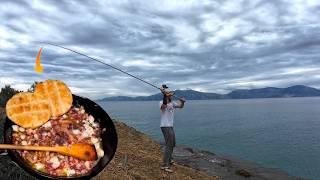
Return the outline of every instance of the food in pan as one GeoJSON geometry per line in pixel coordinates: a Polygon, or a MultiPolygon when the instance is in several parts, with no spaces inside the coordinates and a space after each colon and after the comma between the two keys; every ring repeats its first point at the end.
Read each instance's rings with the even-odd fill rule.
{"type": "MultiPolygon", "coordinates": [[[[84,107],[72,107],[67,113],[61,116],[52,118],[46,123],[38,128],[32,129],[28,128],[28,129],[23,128],[13,124],[13,144],[20,145],[29,145],[52,146],[57,146],[81,143],[94,144],[97,152],[98,158],[100,158],[105,154],[101,147],[101,129],[98,123],[94,121],[94,117],[85,112],[84,107]]],[[[86,174],[91,170],[97,161],[85,161],[51,152],[25,151],[18,151],[22,158],[26,160],[31,166],[40,171],[56,176],[70,176],[86,174]]]]}
{"type": "Polygon", "coordinates": [[[94,117],[81,106],[72,106],[72,95],[70,90],[63,82],[56,80],[47,80],[36,85],[34,93],[20,93],[12,97],[7,103],[6,108],[8,117],[16,124],[12,126],[12,143],[16,145],[49,146],[68,146],[81,143],[94,145],[99,159],[95,161],[86,161],[52,152],[38,151],[27,151],[21,150],[17,151],[22,158],[32,167],[37,170],[55,176],[75,176],[84,175],[90,172],[90,171],[104,154],[102,147],[102,141],[101,136],[102,130],[98,122],[95,122],[94,117]]]}

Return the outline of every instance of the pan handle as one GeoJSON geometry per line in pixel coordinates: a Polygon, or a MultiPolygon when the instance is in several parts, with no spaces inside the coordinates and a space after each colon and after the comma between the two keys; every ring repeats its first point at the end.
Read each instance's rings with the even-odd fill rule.
{"type": "MultiPolygon", "coordinates": [[[[6,116],[5,111],[4,109],[0,107],[0,143],[3,143],[4,141],[4,124],[6,120],[6,116]]],[[[8,150],[0,150],[0,156],[3,156],[8,154],[7,151],[8,150]]]]}

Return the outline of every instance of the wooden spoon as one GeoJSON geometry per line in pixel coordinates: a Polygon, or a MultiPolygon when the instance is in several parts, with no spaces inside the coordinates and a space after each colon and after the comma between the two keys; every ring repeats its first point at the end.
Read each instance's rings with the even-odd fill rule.
{"type": "Polygon", "coordinates": [[[4,144],[0,144],[0,149],[8,149],[23,150],[42,151],[46,151],[55,152],[68,156],[74,157],[83,160],[90,161],[97,160],[97,155],[96,150],[94,146],[89,144],[80,143],[78,144],[73,144],[69,146],[56,146],[52,147],[48,146],[32,146],[26,145],[28,146],[16,145],[4,144]]]}

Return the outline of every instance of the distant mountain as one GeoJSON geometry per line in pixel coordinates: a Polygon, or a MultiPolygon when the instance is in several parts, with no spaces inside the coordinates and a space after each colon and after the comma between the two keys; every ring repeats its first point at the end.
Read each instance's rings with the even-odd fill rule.
{"type": "MultiPolygon", "coordinates": [[[[223,97],[224,96],[219,94],[213,93],[208,93],[200,92],[192,90],[176,90],[175,93],[176,96],[180,97],[184,97],[189,100],[198,100],[217,99],[222,99],[223,97]]],[[[147,101],[158,100],[162,99],[163,96],[162,93],[158,93],[153,95],[147,96],[142,96],[134,97],[120,96],[110,97],[104,98],[97,101],[147,101]]]]}
{"type": "MultiPolygon", "coordinates": [[[[208,93],[191,90],[176,90],[175,95],[180,97],[184,97],[188,100],[199,100],[222,99],[241,99],[264,98],[271,98],[294,97],[307,97],[320,96],[320,90],[310,87],[301,85],[292,86],[287,88],[281,88],[269,87],[257,89],[253,89],[249,90],[248,89],[240,90],[235,90],[227,94],[208,93]]],[[[147,101],[158,100],[162,99],[162,93],[157,93],[157,94],[146,96],[130,97],[124,96],[108,97],[97,101],[147,101]]]]}
{"type": "Polygon", "coordinates": [[[260,98],[270,98],[291,97],[305,97],[320,96],[320,90],[313,88],[301,85],[295,85],[297,86],[293,86],[286,88],[278,88],[270,87],[258,89],[246,90],[237,90],[230,92],[232,93],[227,94],[227,97],[231,99],[239,99],[260,98]]]}

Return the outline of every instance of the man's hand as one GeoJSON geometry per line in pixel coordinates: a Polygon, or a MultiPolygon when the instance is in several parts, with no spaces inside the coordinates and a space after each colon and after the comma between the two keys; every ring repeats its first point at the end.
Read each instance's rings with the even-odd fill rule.
{"type": "Polygon", "coordinates": [[[183,97],[178,99],[180,100],[180,101],[184,103],[186,102],[185,98],[183,97]]]}
{"type": "Polygon", "coordinates": [[[180,103],[179,104],[177,107],[178,108],[183,108],[184,106],[185,100],[186,102],[185,98],[181,97],[183,98],[179,98],[180,103]]]}

